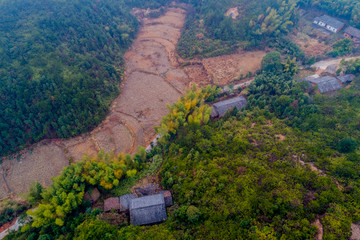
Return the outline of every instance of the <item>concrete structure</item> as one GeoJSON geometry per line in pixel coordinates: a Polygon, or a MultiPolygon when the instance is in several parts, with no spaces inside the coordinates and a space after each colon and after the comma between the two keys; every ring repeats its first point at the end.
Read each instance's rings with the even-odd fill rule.
{"type": "Polygon", "coordinates": [[[333,33],[337,33],[338,32],[343,28],[345,24],[343,22],[339,21],[338,20],[327,15],[324,15],[320,17],[316,17],[313,22],[315,24],[333,33]]]}
{"type": "Polygon", "coordinates": [[[227,111],[233,109],[235,106],[239,110],[246,106],[247,102],[247,101],[243,96],[239,96],[239,97],[232,98],[224,101],[218,102],[213,105],[213,108],[211,113],[211,117],[214,118],[219,117],[223,117],[227,111]]]}
{"type": "Polygon", "coordinates": [[[164,198],[164,194],[157,194],[155,195],[147,196],[139,198],[132,199],[130,205],[130,218],[131,224],[136,226],[139,225],[145,225],[159,223],[165,221],[167,217],[166,212],[166,207],[164,198]]]}

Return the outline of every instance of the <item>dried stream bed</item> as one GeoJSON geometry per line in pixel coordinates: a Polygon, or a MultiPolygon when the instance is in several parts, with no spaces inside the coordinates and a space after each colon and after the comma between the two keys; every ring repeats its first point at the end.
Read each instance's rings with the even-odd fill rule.
{"type": "Polygon", "coordinates": [[[125,153],[134,154],[139,146],[147,146],[155,136],[154,126],[159,125],[161,118],[168,112],[167,105],[176,102],[185,91],[194,84],[202,86],[209,84],[225,85],[241,74],[245,74],[249,71],[254,71],[260,67],[261,59],[265,53],[246,53],[234,54],[221,58],[213,58],[202,60],[196,60],[184,65],[185,61],[176,54],[176,46],[182,30],[186,14],[185,5],[177,5],[169,6],[164,15],[155,19],[141,18],[142,26],[131,47],[125,55],[126,70],[124,80],[121,86],[121,92],[117,99],[112,103],[110,112],[106,119],[97,127],[93,131],[67,140],[55,139],[44,140],[14,155],[12,159],[6,159],[0,166],[0,199],[11,193],[26,193],[34,180],[45,186],[51,185],[51,178],[60,174],[61,170],[71,162],[81,160],[83,154],[94,155],[102,148],[106,151],[113,151],[117,153],[125,153]],[[225,64],[218,66],[219,60],[232,63],[230,67],[225,64]],[[246,64],[249,60],[247,54],[252,54],[251,64],[246,64]],[[245,66],[250,66],[247,70],[245,66]]]}

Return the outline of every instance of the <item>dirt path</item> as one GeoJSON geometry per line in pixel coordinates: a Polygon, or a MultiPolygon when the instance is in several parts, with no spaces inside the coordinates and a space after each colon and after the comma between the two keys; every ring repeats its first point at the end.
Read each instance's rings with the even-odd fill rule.
{"type": "Polygon", "coordinates": [[[336,65],[338,66],[342,60],[343,59],[345,59],[347,61],[356,59],[360,57],[360,56],[356,56],[358,57],[339,58],[332,59],[328,60],[320,61],[316,63],[313,65],[311,66],[321,71],[322,70],[326,70],[329,66],[336,65]]]}

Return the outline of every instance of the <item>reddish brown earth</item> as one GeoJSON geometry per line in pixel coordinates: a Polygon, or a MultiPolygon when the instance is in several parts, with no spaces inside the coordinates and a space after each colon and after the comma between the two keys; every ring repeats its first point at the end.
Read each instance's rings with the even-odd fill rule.
{"type": "Polygon", "coordinates": [[[106,151],[113,151],[117,153],[135,153],[138,147],[148,145],[155,135],[154,126],[159,125],[162,116],[166,115],[168,110],[166,105],[176,102],[183,93],[194,84],[201,86],[211,84],[226,85],[242,74],[259,69],[262,58],[266,52],[244,52],[221,57],[212,58],[201,60],[193,60],[188,64],[183,64],[187,61],[182,59],[176,54],[176,47],[185,19],[185,11],[182,5],[173,5],[167,8],[164,15],[156,19],[144,18],[138,16],[142,26],[132,46],[125,55],[126,70],[120,94],[116,100],[112,103],[110,112],[106,119],[91,132],[66,140],[57,139],[49,140],[44,140],[16,154],[13,160],[5,159],[0,166],[0,199],[11,193],[26,193],[33,181],[39,182],[44,186],[50,186],[51,178],[60,174],[61,170],[71,162],[81,160],[83,154],[94,155],[102,148],[106,151]]]}

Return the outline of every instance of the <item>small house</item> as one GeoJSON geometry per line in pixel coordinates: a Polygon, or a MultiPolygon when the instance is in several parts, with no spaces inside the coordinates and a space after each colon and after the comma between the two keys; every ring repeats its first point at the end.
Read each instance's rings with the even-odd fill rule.
{"type": "Polygon", "coordinates": [[[347,38],[353,39],[351,40],[356,44],[360,44],[360,30],[356,28],[350,26],[348,27],[344,30],[344,36],[347,38]]]}
{"type": "Polygon", "coordinates": [[[316,17],[313,22],[315,24],[333,33],[337,33],[338,32],[343,28],[345,24],[342,22],[338,20],[327,15],[324,15],[320,17],[316,17]]]}
{"type": "Polygon", "coordinates": [[[355,79],[355,75],[349,74],[345,75],[341,75],[337,77],[343,84],[351,82],[355,79]]]}
{"type": "Polygon", "coordinates": [[[166,212],[166,207],[164,198],[164,194],[158,194],[132,199],[130,203],[130,218],[131,224],[136,226],[141,225],[145,225],[159,223],[165,221],[167,217],[166,212]]]}
{"type": "Polygon", "coordinates": [[[310,82],[312,84],[317,86],[319,90],[319,92],[323,94],[324,93],[332,92],[338,90],[342,88],[342,86],[338,80],[337,78],[330,76],[326,76],[322,77],[310,79],[307,81],[310,82]]]}
{"type": "Polygon", "coordinates": [[[243,96],[239,96],[239,97],[232,98],[227,100],[215,103],[212,110],[211,115],[212,118],[223,117],[227,111],[232,109],[235,107],[239,110],[246,106],[247,102],[247,101],[243,96]]]}

